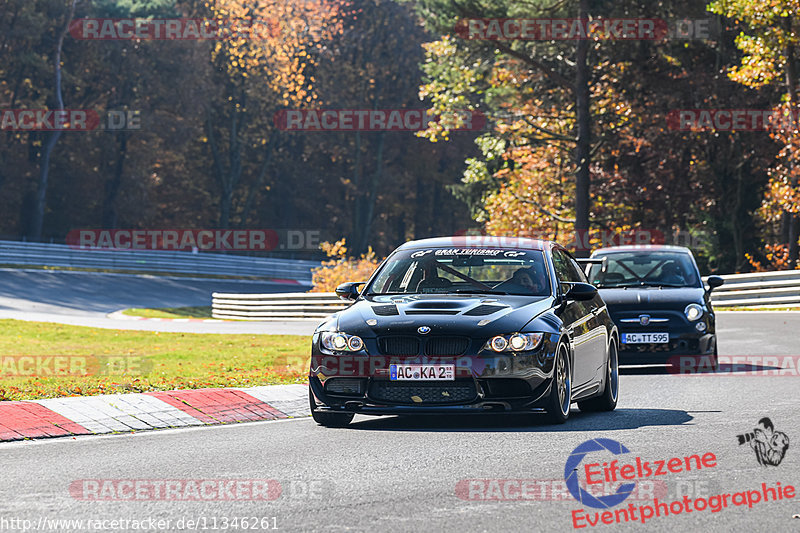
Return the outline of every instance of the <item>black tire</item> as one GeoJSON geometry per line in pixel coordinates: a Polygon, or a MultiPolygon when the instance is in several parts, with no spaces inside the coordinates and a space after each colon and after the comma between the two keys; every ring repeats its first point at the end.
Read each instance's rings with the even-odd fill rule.
{"type": "Polygon", "coordinates": [[[613,411],[616,407],[618,399],[619,378],[618,359],[618,352],[615,341],[610,342],[608,357],[608,363],[606,366],[606,372],[604,390],[600,396],[583,401],[577,402],[581,411],[588,412],[613,411]]]}
{"type": "Polygon", "coordinates": [[[717,342],[715,337],[714,344],[714,350],[711,361],[711,367],[713,371],[715,373],[719,371],[719,364],[718,347],[717,342]]]}
{"type": "Polygon", "coordinates": [[[548,421],[554,424],[563,424],[568,420],[571,406],[571,383],[570,360],[566,347],[562,344],[558,346],[554,363],[553,376],[553,382],[551,386],[551,390],[545,405],[548,421]]]}
{"type": "Polygon", "coordinates": [[[339,428],[346,427],[351,422],[354,417],[354,413],[339,413],[317,412],[315,399],[309,387],[309,401],[311,414],[314,421],[321,426],[333,428],[339,428]]]}

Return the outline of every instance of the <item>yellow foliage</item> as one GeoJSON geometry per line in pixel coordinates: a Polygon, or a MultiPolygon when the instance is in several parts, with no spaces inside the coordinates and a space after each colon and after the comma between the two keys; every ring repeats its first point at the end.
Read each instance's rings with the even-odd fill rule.
{"type": "Polygon", "coordinates": [[[347,251],[344,238],[334,243],[324,242],[320,246],[331,259],[322,263],[322,267],[312,270],[312,278],[313,288],[308,292],[333,292],[338,285],[347,282],[366,282],[380,263],[371,247],[366,254],[362,254],[360,258],[347,257],[347,251]]]}
{"type": "MultiPolygon", "coordinates": [[[[755,259],[752,255],[746,253],[745,256],[755,272],[775,271],[784,270],[790,270],[789,253],[788,246],[781,244],[765,244],[765,252],[767,263],[763,264],[755,259]]],[[[800,271],[800,263],[794,267],[800,271]]]]}

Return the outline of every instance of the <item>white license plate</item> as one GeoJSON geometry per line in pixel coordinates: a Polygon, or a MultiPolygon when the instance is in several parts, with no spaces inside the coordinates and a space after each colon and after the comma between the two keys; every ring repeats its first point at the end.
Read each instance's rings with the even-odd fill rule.
{"type": "Polygon", "coordinates": [[[645,343],[660,344],[669,343],[669,333],[622,333],[622,343],[627,344],[641,344],[645,343]]]}
{"type": "Polygon", "coordinates": [[[410,364],[406,365],[392,364],[390,367],[390,380],[395,381],[407,380],[410,381],[426,381],[430,380],[437,381],[453,381],[455,378],[455,365],[410,364]]]}

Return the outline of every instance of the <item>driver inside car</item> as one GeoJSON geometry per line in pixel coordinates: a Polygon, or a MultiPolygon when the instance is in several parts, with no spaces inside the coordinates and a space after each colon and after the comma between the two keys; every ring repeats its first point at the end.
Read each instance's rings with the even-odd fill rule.
{"type": "Polygon", "coordinates": [[[658,281],[672,285],[684,285],[686,281],[679,266],[675,262],[671,261],[662,266],[658,281]]]}
{"type": "Polygon", "coordinates": [[[542,278],[534,267],[528,268],[521,268],[515,271],[510,281],[525,288],[531,294],[538,294],[543,292],[545,287],[542,278]]]}

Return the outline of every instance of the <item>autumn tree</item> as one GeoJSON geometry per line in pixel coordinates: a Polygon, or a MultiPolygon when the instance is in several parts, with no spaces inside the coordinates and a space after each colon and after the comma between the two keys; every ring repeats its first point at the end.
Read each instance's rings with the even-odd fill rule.
{"type": "Polygon", "coordinates": [[[251,173],[251,183],[259,184],[263,179],[277,135],[273,130],[270,141],[272,115],[282,106],[312,106],[318,97],[314,89],[315,80],[309,73],[313,66],[313,51],[323,46],[324,41],[340,31],[340,2],[336,0],[315,2],[296,2],[292,0],[207,0],[204,7],[212,19],[218,21],[221,28],[228,28],[225,38],[214,42],[211,59],[216,71],[219,90],[215,101],[207,103],[205,111],[206,143],[212,160],[211,171],[219,191],[219,227],[228,229],[233,213],[235,196],[246,173],[251,173]],[[248,166],[248,160],[261,162],[257,167],[248,166]]]}
{"type": "Polygon", "coordinates": [[[768,221],[780,220],[782,241],[787,247],[789,267],[796,265],[800,254],[800,168],[796,156],[800,143],[800,103],[798,99],[798,57],[800,41],[800,0],[717,0],[707,5],[710,11],[742,22],[744,27],[735,42],[744,54],[740,64],[729,71],[730,78],[750,88],[761,88],[771,84],[781,84],[785,92],[781,104],[776,107],[777,116],[790,117],[786,124],[781,120],[772,135],[783,147],[771,172],[770,184],[765,197],[764,213],[768,221]]]}

